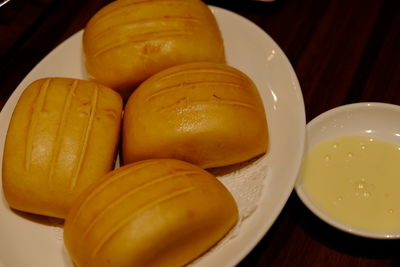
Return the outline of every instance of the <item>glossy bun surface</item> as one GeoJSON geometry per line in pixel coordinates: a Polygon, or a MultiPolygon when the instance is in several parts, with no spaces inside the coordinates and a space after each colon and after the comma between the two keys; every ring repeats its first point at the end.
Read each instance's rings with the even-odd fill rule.
{"type": "Polygon", "coordinates": [[[29,85],[22,94],[16,106],[11,119],[6,139],[3,160],[3,187],[5,197],[11,207],[15,209],[32,213],[63,218],[67,213],[72,202],[87,186],[113,168],[119,136],[122,110],[122,99],[116,92],[111,89],[93,82],[66,78],[48,78],[38,80],[29,85]]]}
{"type": "Polygon", "coordinates": [[[90,77],[99,82],[117,90],[126,99],[135,87],[141,82],[157,72],[174,65],[195,61],[203,61],[224,62],[225,58],[223,42],[221,34],[215,19],[210,9],[202,2],[198,0],[161,0],[153,1],[131,0],[119,0],[111,3],[103,8],[91,18],[84,31],[83,44],[86,68],[90,77]]]}
{"type": "Polygon", "coordinates": [[[204,168],[218,167],[243,162],[266,152],[268,144],[268,130],[266,116],[262,100],[255,85],[249,77],[239,70],[224,64],[204,62],[198,62],[179,65],[165,70],[153,76],[140,85],[129,99],[126,105],[123,121],[123,156],[125,163],[152,158],[174,158],[190,162],[204,168]]]}
{"type": "Polygon", "coordinates": [[[73,260],[78,267],[91,267],[116,266],[120,267],[143,266],[183,266],[205,252],[220,240],[235,224],[238,218],[238,213],[235,201],[227,189],[212,175],[197,166],[181,161],[169,159],[153,159],[127,165],[108,174],[82,194],[71,210],[65,221],[64,236],[65,244],[73,260]]]}

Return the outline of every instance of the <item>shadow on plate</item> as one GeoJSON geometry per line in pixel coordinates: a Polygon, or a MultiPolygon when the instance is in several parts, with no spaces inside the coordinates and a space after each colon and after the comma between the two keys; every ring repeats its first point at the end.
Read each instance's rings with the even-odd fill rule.
{"type": "Polygon", "coordinates": [[[11,211],[16,215],[24,219],[37,223],[48,226],[52,226],[63,227],[64,221],[63,219],[51,217],[40,215],[33,214],[25,212],[24,212],[10,208],[11,211]]]}

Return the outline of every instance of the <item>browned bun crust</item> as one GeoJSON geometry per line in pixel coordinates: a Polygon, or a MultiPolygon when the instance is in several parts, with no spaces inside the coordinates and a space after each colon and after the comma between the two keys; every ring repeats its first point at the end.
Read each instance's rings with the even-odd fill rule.
{"type": "Polygon", "coordinates": [[[179,64],[196,61],[224,62],[225,57],[222,37],[216,21],[210,9],[202,2],[198,0],[157,0],[153,1],[133,0],[111,2],[92,17],[84,31],[83,46],[87,71],[91,78],[116,90],[126,99],[137,85],[152,75],[166,68],[179,64]]]}
{"type": "Polygon", "coordinates": [[[266,116],[262,100],[252,80],[242,72],[230,66],[223,64],[204,62],[198,62],[175,66],[158,73],[142,83],[131,96],[126,105],[123,121],[123,156],[125,163],[152,158],[174,158],[190,162],[204,168],[218,167],[243,162],[266,152],[268,144],[268,130],[266,116]]]}
{"type": "Polygon", "coordinates": [[[64,234],[65,245],[77,267],[130,266],[183,266],[205,252],[215,244],[233,227],[238,219],[238,211],[235,201],[227,189],[213,175],[194,165],[181,161],[169,159],[153,159],[127,165],[108,174],[83,193],[73,206],[65,221],[64,234]]]}
{"type": "Polygon", "coordinates": [[[114,90],[93,82],[66,78],[47,78],[38,80],[29,85],[21,96],[15,108],[7,134],[3,159],[3,188],[5,197],[11,207],[18,210],[44,215],[64,218],[71,204],[82,191],[90,184],[113,168],[119,136],[122,110],[122,99],[114,90]]]}

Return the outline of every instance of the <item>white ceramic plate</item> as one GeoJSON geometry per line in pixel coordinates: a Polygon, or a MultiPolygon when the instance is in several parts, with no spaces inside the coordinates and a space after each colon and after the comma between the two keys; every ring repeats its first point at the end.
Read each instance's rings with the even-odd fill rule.
{"type": "MultiPolygon", "coordinates": [[[[211,7],[221,28],[225,44],[228,64],[241,70],[251,77],[259,89],[264,102],[268,118],[270,138],[270,147],[267,154],[242,170],[233,174],[233,176],[251,180],[261,178],[262,186],[255,188],[260,190],[260,196],[251,200],[257,203],[249,203],[255,207],[235,230],[234,234],[191,265],[198,266],[233,266],[243,259],[266,233],[281,211],[293,189],[302,159],[305,136],[305,111],[300,86],[291,65],[280,48],[265,32],[249,21],[232,12],[219,8],[211,7]]],[[[32,216],[22,216],[10,210],[5,201],[1,189],[0,212],[0,266],[25,267],[56,267],[73,266],[63,246],[62,233],[62,224],[54,220],[32,216]]],[[[28,84],[37,79],[51,76],[81,78],[86,78],[82,63],[81,46],[82,30],[56,48],[35,67],[19,85],[4,107],[0,115],[0,154],[3,150],[6,131],[14,107],[22,91],[28,84]]]]}
{"type": "MultiPolygon", "coordinates": [[[[322,142],[336,137],[345,136],[366,136],[386,141],[400,146],[400,126],[399,122],[400,116],[400,106],[391,104],[381,103],[356,103],[338,107],[330,110],[318,116],[308,123],[307,128],[307,132],[306,149],[307,151],[316,145],[322,142]]],[[[313,203],[304,190],[301,177],[300,176],[295,185],[296,192],[302,201],[314,214],[327,223],[334,227],[346,232],[363,237],[382,239],[400,238],[400,233],[380,233],[360,230],[349,226],[337,221],[329,216],[321,210],[313,203]]]]}

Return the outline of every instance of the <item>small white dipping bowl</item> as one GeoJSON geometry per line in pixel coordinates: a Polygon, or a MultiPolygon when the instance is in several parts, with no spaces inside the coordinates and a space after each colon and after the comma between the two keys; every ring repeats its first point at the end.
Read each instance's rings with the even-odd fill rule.
{"type": "MultiPolygon", "coordinates": [[[[386,141],[400,146],[400,106],[391,104],[371,102],[369,103],[358,103],[341,106],[330,110],[318,116],[307,124],[307,134],[305,152],[306,153],[314,146],[324,141],[341,136],[366,136],[386,141]]],[[[300,175],[296,182],[295,187],[296,192],[303,203],[318,217],[330,225],[345,232],[364,237],[379,239],[396,239],[400,238],[400,232],[387,234],[378,232],[365,231],[351,227],[336,220],[328,215],[312,202],[303,189],[302,178],[300,175]]]]}

